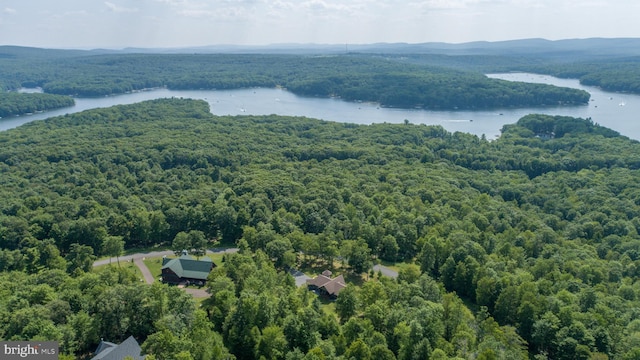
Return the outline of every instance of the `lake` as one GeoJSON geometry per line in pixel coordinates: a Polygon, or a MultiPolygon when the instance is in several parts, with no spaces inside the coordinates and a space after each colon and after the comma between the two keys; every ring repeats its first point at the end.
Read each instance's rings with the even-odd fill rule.
{"type": "Polygon", "coordinates": [[[591,118],[595,122],[615,130],[633,139],[640,140],[640,122],[636,114],[640,114],[640,96],[636,95],[605,92],[595,87],[581,86],[577,80],[555,78],[550,76],[522,73],[509,73],[507,74],[489,74],[490,77],[513,81],[535,82],[582,89],[590,92],[592,101],[588,104],[579,106],[551,107],[473,111],[437,111],[414,109],[383,108],[373,103],[346,102],[339,99],[306,97],[301,97],[281,89],[257,88],[219,91],[215,90],[204,90],[182,91],[159,89],[99,98],[76,98],[76,106],[30,115],[0,119],[0,131],[10,129],[31,121],[92,109],[124,104],[129,104],[152,99],[176,97],[206,100],[210,104],[211,112],[215,115],[268,115],[272,114],[309,117],[332,121],[361,124],[382,123],[402,123],[406,120],[414,124],[440,125],[451,132],[459,131],[479,135],[484,135],[489,139],[497,138],[503,125],[514,123],[525,114],[536,113],[591,118]]]}

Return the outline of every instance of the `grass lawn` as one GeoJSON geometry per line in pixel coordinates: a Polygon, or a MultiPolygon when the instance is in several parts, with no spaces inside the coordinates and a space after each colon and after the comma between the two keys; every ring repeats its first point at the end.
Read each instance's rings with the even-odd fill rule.
{"type": "MultiPolygon", "coordinates": [[[[161,276],[162,261],[162,257],[158,257],[154,258],[146,258],[142,261],[148,268],[151,273],[154,277],[156,279],[161,276]]],[[[172,259],[176,256],[171,256],[172,259]]]]}
{"type": "MultiPolygon", "coordinates": [[[[134,273],[137,278],[143,278],[143,276],[141,272],[137,266],[132,262],[121,261],[120,263],[120,267],[123,268],[127,269],[130,271],[134,273]]],[[[99,273],[109,268],[110,267],[118,267],[117,261],[116,263],[115,261],[111,264],[109,264],[93,267],[93,272],[95,273],[99,273]]]]}
{"type": "Polygon", "coordinates": [[[224,266],[224,262],[222,261],[223,257],[226,254],[220,253],[211,253],[213,254],[209,254],[205,255],[208,256],[216,265],[218,267],[224,266]]]}
{"type": "Polygon", "coordinates": [[[319,299],[322,305],[321,304],[321,309],[326,313],[330,315],[334,315],[337,319],[338,317],[336,310],[336,302],[321,296],[319,299]]]}
{"type": "Polygon", "coordinates": [[[347,269],[343,267],[341,262],[337,260],[334,260],[332,266],[330,266],[323,260],[310,257],[305,258],[299,257],[298,262],[298,269],[303,272],[309,276],[314,277],[321,274],[323,271],[328,270],[332,271],[334,275],[346,273],[347,269]]]}
{"type": "Polygon", "coordinates": [[[369,280],[369,273],[355,274],[352,272],[339,261],[335,260],[333,263],[333,267],[329,267],[326,262],[318,259],[312,259],[311,261],[301,262],[298,269],[307,275],[313,278],[319,275],[324,271],[328,269],[332,271],[332,278],[342,274],[344,276],[346,283],[358,286],[362,286],[364,282],[369,280]]]}
{"type": "Polygon", "coordinates": [[[412,263],[402,262],[395,262],[397,263],[380,260],[376,261],[381,265],[382,265],[388,268],[397,272],[398,272],[403,269],[410,265],[412,263]]]}
{"type": "Polygon", "coordinates": [[[208,298],[203,298],[195,297],[193,298],[196,304],[196,307],[200,307],[202,306],[202,302],[208,298]]]}
{"type": "Polygon", "coordinates": [[[367,273],[360,274],[356,274],[349,272],[342,274],[344,275],[346,284],[349,285],[349,284],[354,285],[358,287],[362,286],[365,282],[369,280],[369,274],[367,273]]]}

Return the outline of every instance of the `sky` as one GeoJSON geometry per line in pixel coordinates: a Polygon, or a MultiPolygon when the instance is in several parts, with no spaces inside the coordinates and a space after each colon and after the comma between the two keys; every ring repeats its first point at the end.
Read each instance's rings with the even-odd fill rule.
{"type": "Polygon", "coordinates": [[[241,45],[263,45],[288,43],[309,44],[330,44],[409,43],[437,42],[460,43],[474,41],[497,41],[530,38],[543,38],[551,40],[598,37],[640,37],[640,22],[636,19],[640,11],[640,1],[634,0],[353,0],[346,1],[330,0],[41,0],[0,0],[0,45],[14,45],[53,48],[75,48],[79,49],[141,47],[152,48],[169,48],[228,44],[241,45]]]}

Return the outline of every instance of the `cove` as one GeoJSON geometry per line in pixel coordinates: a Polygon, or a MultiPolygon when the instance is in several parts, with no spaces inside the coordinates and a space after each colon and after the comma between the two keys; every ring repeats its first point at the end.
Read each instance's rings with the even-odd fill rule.
{"type": "Polygon", "coordinates": [[[590,118],[595,122],[610,128],[636,140],[640,139],[640,126],[636,114],[640,114],[640,95],[609,93],[594,87],[583,86],[576,80],[555,78],[550,76],[522,73],[509,73],[507,74],[488,74],[489,77],[512,81],[537,82],[586,90],[592,94],[590,104],[579,106],[549,107],[471,111],[436,111],[417,109],[384,108],[372,103],[347,102],[339,99],[307,97],[298,96],[285,90],[261,88],[230,90],[190,90],[190,91],[159,89],[98,98],[76,98],[76,106],[30,115],[0,119],[0,131],[7,130],[31,121],[98,108],[135,103],[147,100],[172,97],[202,99],[209,103],[212,115],[270,115],[301,116],[331,121],[361,124],[384,123],[401,123],[408,121],[413,124],[439,125],[451,132],[465,132],[493,139],[499,136],[502,125],[514,123],[523,116],[533,113],[590,118]]]}

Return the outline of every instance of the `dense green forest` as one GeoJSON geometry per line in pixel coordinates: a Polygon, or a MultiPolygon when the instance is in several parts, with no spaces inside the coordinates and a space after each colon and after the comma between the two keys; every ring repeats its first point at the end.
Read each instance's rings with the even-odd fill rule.
{"type": "Polygon", "coordinates": [[[51,94],[35,93],[0,92],[0,117],[4,117],[25,114],[65,107],[74,105],[74,101],[71,97],[51,94]]]}
{"type": "Polygon", "coordinates": [[[167,87],[171,89],[231,89],[251,87],[283,87],[296,94],[307,96],[339,97],[349,101],[368,101],[391,107],[441,109],[476,109],[586,104],[590,95],[584,91],[541,84],[517,83],[488,78],[480,73],[432,65],[416,64],[383,57],[364,54],[325,56],[291,55],[173,54],[105,54],[44,58],[19,52],[12,48],[0,49],[0,78],[9,86],[41,86],[46,93],[79,96],[102,96],[158,87],[167,87]]]}
{"type": "Polygon", "coordinates": [[[585,119],[530,114],[504,130],[495,142],[433,126],[406,124],[357,125],[278,116],[218,117],[211,115],[205,101],[166,99],[79,113],[27,124],[0,134],[0,339],[57,339],[65,356],[81,356],[92,351],[101,338],[117,342],[133,334],[156,359],[525,359],[638,359],[640,355],[640,181],[640,144],[585,119]],[[180,232],[201,231],[207,239],[242,248],[211,274],[207,285],[212,295],[198,306],[177,288],[139,283],[126,264],[95,272],[91,265],[96,256],[114,254],[113,249],[170,244],[180,232]],[[296,288],[287,267],[327,267],[346,275],[350,286],[340,294],[333,313],[311,291],[296,288]],[[403,263],[397,281],[368,271],[372,262],[403,263]]]}

